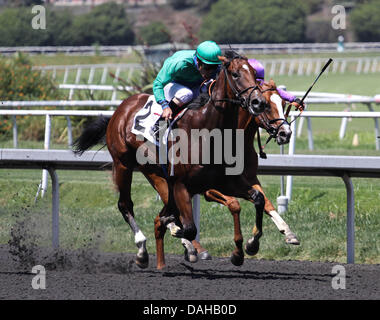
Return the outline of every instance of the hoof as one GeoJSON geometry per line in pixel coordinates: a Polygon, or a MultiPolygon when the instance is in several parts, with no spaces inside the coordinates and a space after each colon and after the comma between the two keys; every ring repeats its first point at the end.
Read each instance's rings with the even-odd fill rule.
{"type": "Polygon", "coordinates": [[[244,255],[237,255],[233,253],[231,256],[231,260],[230,258],[232,264],[236,266],[240,266],[243,265],[244,261],[244,255]]]}
{"type": "Polygon", "coordinates": [[[149,257],[148,253],[145,253],[140,256],[138,255],[136,259],[136,265],[142,269],[143,269],[147,268],[149,264],[149,257]]]}
{"type": "Polygon", "coordinates": [[[212,260],[212,257],[206,249],[205,251],[203,251],[197,254],[200,259],[203,260],[212,260]]]}
{"type": "Polygon", "coordinates": [[[299,241],[294,233],[290,233],[286,235],[285,240],[285,241],[287,244],[298,245],[300,244],[300,241],[299,241]]]}
{"type": "Polygon", "coordinates": [[[156,269],[157,267],[157,270],[162,270],[167,266],[164,264],[162,265],[157,265],[156,269]]]}
{"type": "Polygon", "coordinates": [[[196,251],[194,252],[189,253],[187,249],[185,249],[184,256],[185,256],[185,260],[191,263],[195,263],[199,260],[198,259],[196,251]]]}
{"type": "Polygon", "coordinates": [[[252,240],[248,240],[245,246],[245,250],[248,255],[253,256],[257,254],[259,250],[259,246],[260,246],[259,240],[254,239],[252,240]]]}

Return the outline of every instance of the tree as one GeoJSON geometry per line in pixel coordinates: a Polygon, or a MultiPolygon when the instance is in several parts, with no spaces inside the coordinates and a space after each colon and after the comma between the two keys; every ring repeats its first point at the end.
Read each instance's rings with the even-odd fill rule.
{"type": "Polygon", "coordinates": [[[173,7],[174,9],[178,10],[186,8],[193,5],[194,0],[168,0],[169,5],[173,7]]]}
{"type": "Polygon", "coordinates": [[[217,0],[194,0],[197,7],[199,11],[207,12],[208,11],[212,8],[210,7],[217,2],[219,1],[217,0]]]}
{"type": "Polygon", "coordinates": [[[380,41],[380,0],[373,0],[357,6],[351,13],[350,17],[354,31],[358,40],[366,42],[376,41],[380,41]]]}
{"type": "Polygon", "coordinates": [[[74,16],[69,10],[59,11],[48,10],[47,17],[47,28],[49,32],[49,45],[62,46],[74,45],[72,32],[72,26],[74,22],[74,16]]]}
{"type": "Polygon", "coordinates": [[[210,39],[222,43],[256,43],[301,42],[305,40],[306,8],[301,0],[237,0],[233,1],[227,0],[220,0],[211,7],[211,11],[205,18],[201,27],[200,36],[202,40],[210,39]]]}
{"type": "Polygon", "coordinates": [[[132,29],[132,25],[126,14],[123,6],[112,2],[97,6],[87,14],[81,15],[76,17],[71,28],[67,31],[71,34],[74,45],[92,45],[96,43],[103,45],[120,45],[133,44],[135,36],[132,29]]]}
{"type": "Polygon", "coordinates": [[[140,41],[144,44],[150,45],[154,45],[164,43],[170,42],[171,38],[169,31],[165,25],[160,21],[155,21],[153,22],[152,22],[146,26],[142,27],[139,32],[140,41]]]}
{"type": "Polygon", "coordinates": [[[31,22],[34,16],[29,8],[8,8],[1,12],[0,17],[0,46],[25,46],[32,45],[37,46],[48,45],[49,39],[49,29],[38,29],[36,30],[32,28],[31,22]]]}
{"type": "Polygon", "coordinates": [[[11,7],[20,7],[25,6],[40,5],[44,3],[44,1],[42,0],[5,0],[4,3],[6,6],[11,7]]]}

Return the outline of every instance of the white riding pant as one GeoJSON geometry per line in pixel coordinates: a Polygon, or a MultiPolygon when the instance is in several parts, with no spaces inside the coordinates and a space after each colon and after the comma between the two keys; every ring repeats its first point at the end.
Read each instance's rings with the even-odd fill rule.
{"type": "Polygon", "coordinates": [[[185,104],[189,102],[198,95],[197,90],[198,92],[198,88],[196,88],[192,89],[183,85],[173,82],[167,84],[164,88],[165,99],[170,102],[173,98],[175,98],[181,102],[183,104],[185,104]]]}
{"type": "Polygon", "coordinates": [[[198,85],[192,88],[173,82],[167,84],[164,88],[165,99],[170,102],[174,97],[178,100],[183,104],[185,104],[196,98],[199,94],[200,92],[204,92],[207,88],[207,84],[203,84],[200,90],[199,85],[198,85]]]}

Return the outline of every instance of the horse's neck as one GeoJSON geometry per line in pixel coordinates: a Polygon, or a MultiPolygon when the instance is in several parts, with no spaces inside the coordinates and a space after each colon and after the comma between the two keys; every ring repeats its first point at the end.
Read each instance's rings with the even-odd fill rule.
{"type": "Polygon", "coordinates": [[[249,124],[244,132],[245,140],[245,146],[254,149],[252,150],[256,153],[254,141],[255,141],[255,137],[259,129],[258,125],[257,124],[254,119],[249,123],[249,124]]]}
{"type": "Polygon", "coordinates": [[[231,90],[228,89],[225,81],[225,77],[220,74],[214,87],[215,88],[211,95],[209,102],[205,105],[203,110],[206,115],[206,120],[212,128],[229,129],[236,129],[239,124],[239,108],[237,105],[227,101],[217,101],[220,100],[227,99],[234,100],[231,90]]]}

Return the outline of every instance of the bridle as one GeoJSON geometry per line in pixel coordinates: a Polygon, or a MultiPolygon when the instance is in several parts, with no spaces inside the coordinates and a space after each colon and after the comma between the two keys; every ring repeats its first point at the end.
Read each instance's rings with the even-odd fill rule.
{"type": "MultiPolygon", "coordinates": [[[[259,115],[255,116],[260,122],[260,123],[268,133],[270,137],[268,139],[267,143],[272,139],[276,139],[278,135],[278,133],[281,127],[285,124],[291,125],[290,124],[286,118],[277,118],[270,120],[269,119],[267,115],[267,111],[265,111],[259,115]],[[281,124],[276,127],[272,126],[275,123],[279,121],[282,121],[281,124]]],[[[261,90],[262,93],[269,91],[276,91],[276,88],[271,88],[261,90]]]]}
{"type": "MultiPolygon", "coordinates": [[[[272,140],[270,139],[276,139],[278,135],[280,129],[284,124],[288,124],[290,126],[291,123],[288,122],[286,118],[277,118],[270,120],[269,119],[267,115],[267,111],[265,111],[260,114],[256,116],[263,128],[268,132],[269,136],[263,147],[261,144],[260,132],[261,131],[257,130],[258,140],[258,142],[260,157],[266,159],[267,157],[264,151],[263,150],[267,144],[272,140]],[[279,121],[283,121],[276,127],[273,126],[274,122],[275,123],[279,121]]],[[[271,88],[261,90],[262,93],[269,91],[276,91],[276,88],[271,88]]]]}
{"type": "MultiPolygon", "coordinates": [[[[210,98],[213,104],[216,105],[215,103],[220,102],[227,102],[241,106],[243,109],[247,110],[250,106],[251,97],[254,92],[254,91],[259,90],[257,91],[262,92],[260,87],[257,84],[253,86],[250,86],[240,91],[233,85],[233,83],[229,77],[230,73],[228,70],[228,67],[230,63],[229,61],[227,64],[222,66],[222,70],[224,74],[225,80],[225,86],[227,86],[227,82],[234,95],[234,98],[230,98],[216,99],[215,101],[210,93],[210,98]],[[242,95],[248,91],[251,90],[248,96],[248,98],[243,97],[242,95]]],[[[237,56],[232,59],[243,58],[238,56],[237,56]]]]}

